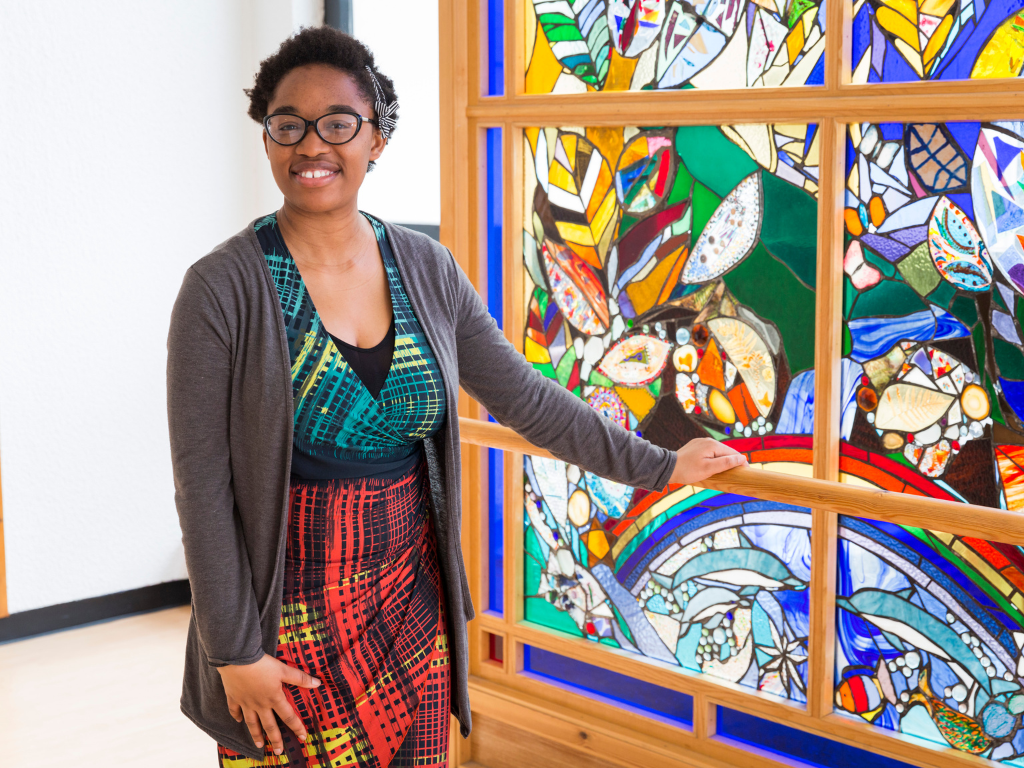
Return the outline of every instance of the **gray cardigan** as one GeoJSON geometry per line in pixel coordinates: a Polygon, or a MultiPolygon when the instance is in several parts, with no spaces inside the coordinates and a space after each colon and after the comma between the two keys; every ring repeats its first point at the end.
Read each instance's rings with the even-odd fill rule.
{"type": "MultiPolygon", "coordinates": [[[[252,663],[276,650],[282,599],[293,417],[290,359],[280,301],[251,224],[188,269],[173,310],[168,341],[167,396],[175,495],[193,598],[181,707],[187,716],[223,745],[258,760],[261,755],[245,727],[231,718],[216,665],[252,663]]],[[[452,712],[458,717],[463,735],[470,733],[467,623],[474,615],[460,544],[461,510],[459,423],[456,417],[460,385],[501,423],[568,462],[622,483],[648,488],[663,488],[675,466],[675,454],[634,436],[534,370],[503,336],[473,287],[447,249],[426,236],[389,223],[386,227],[404,286],[439,365],[446,390],[448,418],[444,427],[425,444],[447,613],[452,681],[452,712]]]]}

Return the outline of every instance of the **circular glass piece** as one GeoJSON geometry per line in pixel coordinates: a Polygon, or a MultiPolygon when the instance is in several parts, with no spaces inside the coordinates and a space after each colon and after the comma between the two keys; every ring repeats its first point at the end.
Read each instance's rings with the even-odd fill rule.
{"type": "Polygon", "coordinates": [[[861,387],[857,393],[857,402],[859,407],[865,411],[872,411],[878,406],[878,397],[874,390],[869,387],[861,387]]]}
{"type": "Polygon", "coordinates": [[[989,400],[987,394],[983,388],[975,384],[971,384],[965,387],[961,395],[961,407],[964,413],[969,417],[973,419],[980,420],[985,418],[989,415],[990,407],[989,400]]]}

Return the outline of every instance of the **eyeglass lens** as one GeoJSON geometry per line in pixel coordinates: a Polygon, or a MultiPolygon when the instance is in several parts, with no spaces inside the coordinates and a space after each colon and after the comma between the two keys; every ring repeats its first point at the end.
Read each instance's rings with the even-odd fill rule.
{"type": "MultiPolygon", "coordinates": [[[[334,144],[341,144],[350,141],[357,133],[359,126],[359,119],[354,115],[343,113],[324,115],[317,122],[317,128],[320,135],[325,141],[334,144]]],[[[279,143],[287,145],[295,144],[302,140],[306,127],[304,121],[292,115],[273,115],[268,121],[268,130],[272,138],[279,143]]]]}

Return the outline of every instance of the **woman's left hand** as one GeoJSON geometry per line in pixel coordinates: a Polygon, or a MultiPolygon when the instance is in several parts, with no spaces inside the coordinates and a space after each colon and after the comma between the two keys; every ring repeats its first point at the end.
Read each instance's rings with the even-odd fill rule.
{"type": "Polygon", "coordinates": [[[677,462],[668,484],[681,484],[685,485],[696,484],[710,476],[726,470],[745,465],[747,461],[746,456],[712,438],[698,438],[692,440],[677,451],[677,462]]]}

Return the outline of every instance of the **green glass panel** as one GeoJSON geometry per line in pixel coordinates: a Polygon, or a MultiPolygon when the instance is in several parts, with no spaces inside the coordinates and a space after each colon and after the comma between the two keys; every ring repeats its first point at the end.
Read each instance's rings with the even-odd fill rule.
{"type": "Polygon", "coordinates": [[[720,198],[724,197],[737,186],[742,179],[757,171],[759,167],[748,154],[728,139],[716,126],[685,126],[679,128],[676,135],[676,149],[682,161],[697,180],[712,189],[720,198]]]}
{"type": "Polygon", "coordinates": [[[937,305],[944,307],[948,307],[950,302],[956,294],[956,289],[949,283],[940,277],[940,281],[938,285],[928,296],[928,300],[937,305]]]}
{"type": "Polygon", "coordinates": [[[546,377],[552,379],[557,379],[557,376],[553,367],[550,363],[532,363],[533,367],[546,377]]]}
{"type": "Polygon", "coordinates": [[[854,287],[848,276],[844,275],[843,282],[843,314],[844,318],[850,318],[855,303],[860,293],[854,287]]]}
{"type": "Polygon", "coordinates": [[[721,201],[720,197],[700,182],[696,182],[693,187],[692,202],[693,217],[692,242],[696,241],[721,201]]]}
{"type": "Polygon", "coordinates": [[[532,595],[524,600],[524,619],[550,628],[573,634],[578,636],[582,634],[574,622],[567,613],[558,609],[542,597],[531,597],[538,594],[541,576],[541,568],[540,563],[544,561],[534,531],[528,527],[524,532],[525,566],[525,583],[526,595],[532,595]]]}
{"type": "Polygon", "coordinates": [[[963,295],[958,295],[954,300],[950,306],[950,311],[962,322],[969,328],[973,327],[978,321],[977,305],[973,299],[963,295]]]}
{"type": "Polygon", "coordinates": [[[1000,339],[993,339],[993,345],[996,363],[1001,377],[1016,380],[1024,380],[1024,355],[1019,347],[1000,339]]]}
{"type": "Polygon", "coordinates": [[[817,204],[813,197],[802,190],[770,174],[761,173],[764,196],[764,212],[760,238],[768,251],[787,265],[801,282],[813,290],[816,282],[817,228],[817,204]]]}
{"type": "Polygon", "coordinates": [[[802,371],[814,366],[814,328],[815,294],[798,280],[790,270],[769,255],[759,243],[750,256],[725,275],[725,283],[740,302],[749,306],[761,317],[770,318],[779,328],[791,371],[802,371]],[[771,286],[771,290],[765,290],[765,286],[771,286]]]}
{"type": "Polygon", "coordinates": [[[843,325],[842,355],[846,356],[850,354],[852,350],[852,336],[848,326],[845,322],[843,325]]]}
{"type": "Polygon", "coordinates": [[[858,299],[851,316],[857,318],[879,316],[897,316],[910,314],[926,309],[925,305],[915,291],[904,283],[887,280],[883,280],[875,287],[862,293],[858,299]]]}
{"type": "Polygon", "coordinates": [[[896,267],[887,260],[879,256],[868,248],[863,248],[863,253],[866,261],[880,271],[884,277],[891,278],[895,276],[897,272],[896,267]]]}
{"type": "Polygon", "coordinates": [[[930,255],[927,243],[921,243],[911,253],[899,262],[897,266],[903,278],[919,295],[926,296],[937,288],[942,279],[935,267],[930,255]]]}

